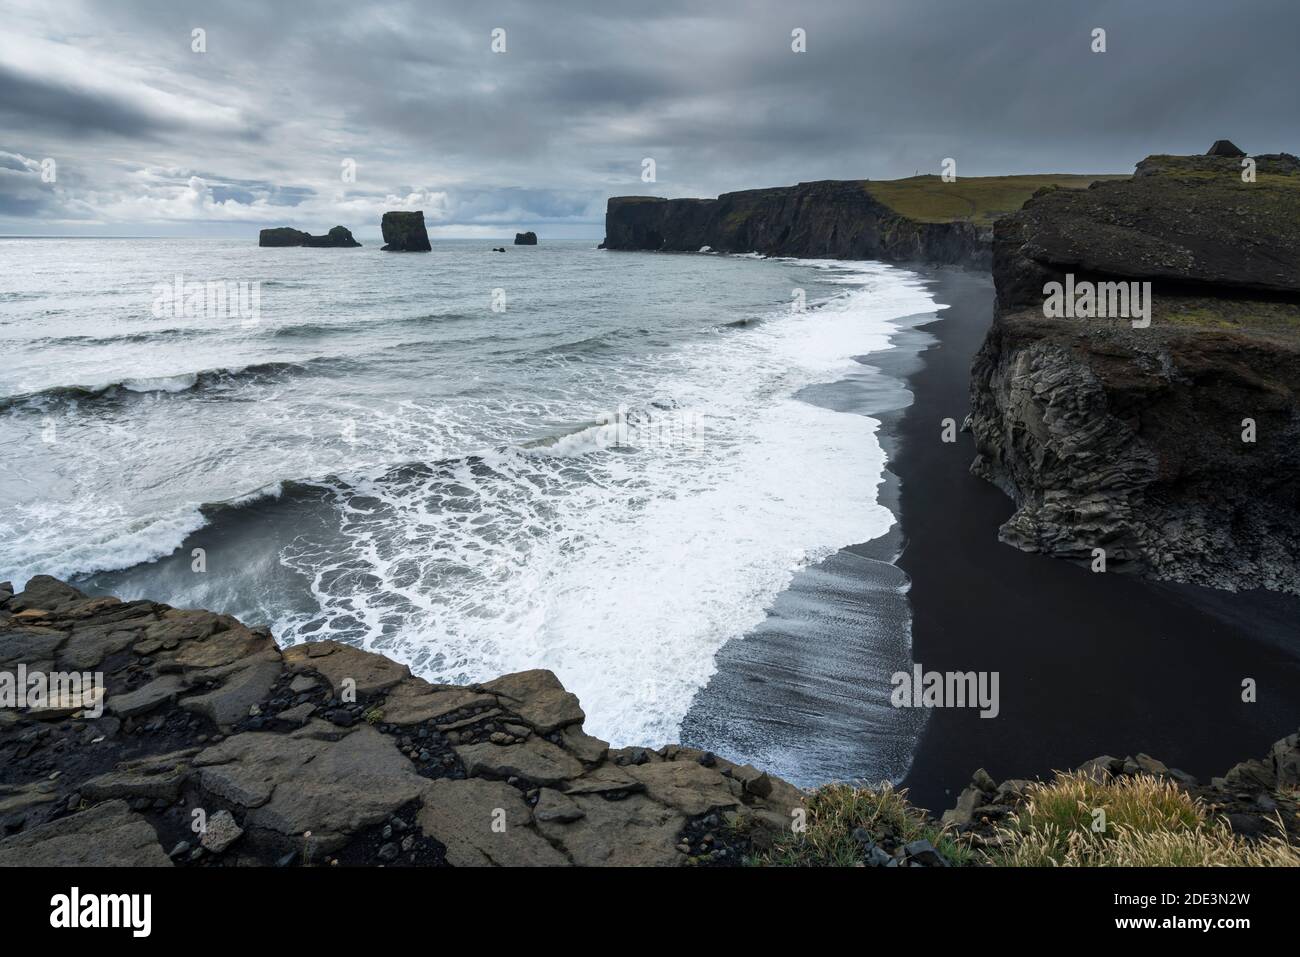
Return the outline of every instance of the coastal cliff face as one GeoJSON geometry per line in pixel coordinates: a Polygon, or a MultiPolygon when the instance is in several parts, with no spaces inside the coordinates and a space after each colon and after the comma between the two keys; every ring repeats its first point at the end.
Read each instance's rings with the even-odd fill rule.
{"type": "Polygon", "coordinates": [[[656,197],[611,197],[607,205],[605,248],[619,250],[697,251],[706,246],[715,251],[732,253],[755,252],[767,255],[815,258],[873,259],[894,262],[913,261],[987,268],[991,260],[991,228],[969,222],[922,222],[903,216],[872,196],[865,181],[821,181],[786,187],[726,193],[715,199],[664,199],[656,197]]]}
{"type": "Polygon", "coordinates": [[[1047,190],[995,226],[993,265],[999,311],[973,366],[971,427],[978,452],[972,471],[997,485],[1016,501],[1017,511],[1001,530],[1001,539],[1022,549],[1091,562],[1102,548],[1109,567],[1128,567],[1160,578],[1232,589],[1257,587],[1300,592],[1300,162],[1282,155],[1258,158],[1258,181],[1242,182],[1240,160],[1220,157],[1150,157],[1132,179],[1097,184],[1086,191],[1047,190]],[[1151,326],[1136,329],[1129,318],[1045,318],[1045,283],[1068,281],[1074,282],[1151,282],[1151,326]]]}

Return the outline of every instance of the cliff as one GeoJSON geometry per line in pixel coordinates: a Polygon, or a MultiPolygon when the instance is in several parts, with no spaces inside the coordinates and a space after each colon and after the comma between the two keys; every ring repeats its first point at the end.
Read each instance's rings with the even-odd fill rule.
{"type": "Polygon", "coordinates": [[[757,252],[772,256],[919,261],[987,267],[989,259],[989,230],[971,223],[920,223],[902,216],[873,198],[859,181],[830,181],[724,194],[716,199],[663,199],[651,197],[613,197],[608,201],[605,246],[610,250],[698,251],[705,246],[719,252],[757,252]]]}
{"type": "Polygon", "coordinates": [[[605,248],[619,250],[698,251],[704,247],[721,252],[755,252],[776,256],[858,259],[945,264],[987,268],[991,261],[991,223],[1020,206],[1035,190],[1048,185],[1079,188],[1092,182],[1095,177],[1064,175],[975,177],[946,182],[933,175],[890,181],[825,181],[723,194],[716,199],[665,199],[654,197],[612,197],[607,204],[605,248]]]}
{"type": "Polygon", "coordinates": [[[1102,549],[1109,570],[1125,567],[1161,578],[1231,589],[1257,587],[1300,592],[1300,165],[1286,155],[1257,157],[1257,180],[1244,183],[1239,158],[1150,156],[1129,179],[1098,183],[1086,191],[1044,190],[994,227],[993,263],[998,315],[973,365],[971,429],[978,451],[971,471],[996,484],[1015,500],[1017,511],[1001,530],[1002,540],[1025,550],[1092,562],[1102,549]],[[1050,283],[1087,291],[1114,281],[1137,297],[1149,282],[1149,327],[1131,315],[1047,317],[1050,283]]]}
{"type": "Polygon", "coordinates": [[[259,234],[259,247],[328,247],[349,248],[362,246],[344,226],[335,226],[322,236],[316,236],[306,232],[287,227],[270,228],[261,230],[259,234]]]}
{"type": "MultiPolygon", "coordinates": [[[[852,864],[887,867],[1026,862],[1045,851],[1029,841],[1027,810],[1060,788],[1142,789],[1187,806],[1176,832],[1212,863],[1298,863],[1300,733],[1279,740],[1262,760],[1244,762],[1207,786],[1145,755],[1089,761],[1082,780],[996,782],[981,770],[942,822],[911,806],[900,792],[835,785],[807,794],[757,769],[679,745],[616,749],[584,732],[581,705],[550,672],[536,669],[465,687],[429,684],[390,659],[328,640],[278,649],[269,633],[212,612],[86,595],[53,577],[36,576],[20,594],[0,582],[0,866],[310,866],[314,865],[469,866],[852,864]]],[[[1120,840],[1094,850],[1133,852],[1120,840]]]]}

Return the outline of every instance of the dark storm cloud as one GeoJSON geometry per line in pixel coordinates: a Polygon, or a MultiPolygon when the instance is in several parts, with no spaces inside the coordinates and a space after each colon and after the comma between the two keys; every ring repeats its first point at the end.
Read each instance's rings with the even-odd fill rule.
{"type": "Polygon", "coordinates": [[[0,62],[0,116],[8,130],[51,131],[68,135],[83,135],[109,133],[127,137],[151,137],[167,125],[128,102],[121,101],[111,96],[68,87],[57,81],[31,77],[9,69],[0,62]]]}
{"type": "Polygon", "coordinates": [[[944,157],[956,158],[960,175],[1042,171],[1125,172],[1147,153],[1200,151],[1223,136],[1254,152],[1297,150],[1300,72],[1292,47],[1300,29],[1300,5],[1291,0],[1161,0],[1060,3],[1037,0],[828,0],[796,5],[778,2],[607,4],[580,2],[229,4],[143,0],[47,13],[39,3],[20,4],[0,48],[0,69],[19,82],[0,95],[11,146],[26,156],[60,156],[80,187],[59,194],[73,220],[97,213],[106,222],[330,225],[348,221],[365,233],[382,207],[423,206],[443,230],[586,222],[585,235],[598,236],[604,199],[610,194],[711,195],[727,190],[833,177],[892,177],[937,170],[944,157]],[[658,183],[639,180],[644,157],[657,161],[658,183]],[[490,52],[491,31],[506,29],[507,53],[490,52]],[[806,30],[807,53],[791,52],[791,30],[806,30]],[[1105,28],[1107,52],[1091,52],[1091,30],[1105,28]],[[191,51],[193,29],[206,30],[207,52],[191,51]],[[158,170],[212,170],[168,179],[158,170]]]}

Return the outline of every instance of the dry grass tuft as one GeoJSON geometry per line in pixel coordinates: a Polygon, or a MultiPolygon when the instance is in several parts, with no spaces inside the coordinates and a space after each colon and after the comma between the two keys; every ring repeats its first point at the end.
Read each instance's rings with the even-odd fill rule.
{"type": "Polygon", "coordinates": [[[1250,843],[1232,832],[1223,821],[1209,819],[1204,806],[1172,782],[1147,775],[1098,780],[1078,772],[1058,775],[1054,781],[1032,785],[1025,805],[1002,832],[1005,842],[998,851],[989,855],[988,862],[998,866],[1300,866],[1300,852],[1279,837],[1250,843]]]}

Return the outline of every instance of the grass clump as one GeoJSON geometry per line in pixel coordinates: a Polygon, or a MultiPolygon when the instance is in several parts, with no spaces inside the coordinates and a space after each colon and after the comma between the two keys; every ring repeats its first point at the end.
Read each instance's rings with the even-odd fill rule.
{"type": "Polygon", "coordinates": [[[929,840],[940,854],[954,864],[967,863],[973,856],[972,852],[956,844],[920,810],[907,802],[905,790],[896,790],[887,782],[875,788],[838,783],[824,786],[813,791],[805,801],[805,829],[801,832],[792,832],[776,840],[770,848],[751,858],[750,863],[762,866],[855,866],[865,861],[865,848],[854,832],[862,831],[885,850],[917,840],[929,840]]]}
{"type": "Polygon", "coordinates": [[[1001,833],[1005,840],[997,851],[988,854],[988,863],[998,866],[1300,866],[1300,853],[1279,836],[1251,843],[1234,834],[1223,821],[1210,818],[1203,804],[1172,782],[1147,775],[1098,780],[1080,772],[1058,775],[1053,782],[1032,784],[1021,809],[1001,833]]]}

